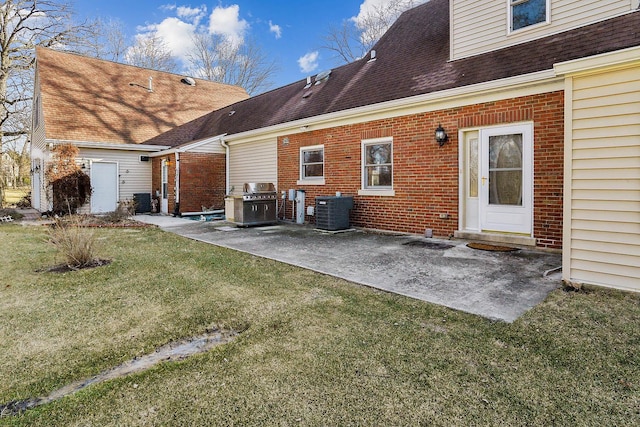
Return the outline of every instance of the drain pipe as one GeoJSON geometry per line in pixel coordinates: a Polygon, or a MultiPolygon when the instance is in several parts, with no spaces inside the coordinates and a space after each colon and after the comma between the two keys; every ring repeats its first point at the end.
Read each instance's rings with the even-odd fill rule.
{"type": "Polygon", "coordinates": [[[225,191],[227,196],[231,195],[230,194],[230,148],[228,144],[224,140],[226,134],[220,135],[220,143],[225,149],[225,191]]]}

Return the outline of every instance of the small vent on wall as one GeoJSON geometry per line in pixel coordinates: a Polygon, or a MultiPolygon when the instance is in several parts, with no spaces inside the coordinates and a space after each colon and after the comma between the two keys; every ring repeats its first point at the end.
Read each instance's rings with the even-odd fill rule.
{"type": "Polygon", "coordinates": [[[143,162],[148,162],[150,161],[150,157],[145,155],[141,155],[140,157],[140,161],[143,162]]]}

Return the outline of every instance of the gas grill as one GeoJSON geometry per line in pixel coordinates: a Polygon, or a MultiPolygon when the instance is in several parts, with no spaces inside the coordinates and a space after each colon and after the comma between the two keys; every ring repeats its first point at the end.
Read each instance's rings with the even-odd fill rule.
{"type": "Polygon", "coordinates": [[[271,224],[277,223],[277,194],[273,183],[245,183],[243,187],[243,192],[242,196],[233,197],[233,222],[238,225],[243,226],[249,226],[271,224]]]}

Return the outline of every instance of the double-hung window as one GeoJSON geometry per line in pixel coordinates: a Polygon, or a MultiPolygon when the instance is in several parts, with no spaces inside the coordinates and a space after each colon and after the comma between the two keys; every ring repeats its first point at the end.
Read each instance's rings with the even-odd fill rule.
{"type": "Polygon", "coordinates": [[[393,195],[393,138],[382,138],[362,141],[362,188],[359,193],[362,195],[393,195]]]}
{"type": "Polygon", "coordinates": [[[312,184],[320,185],[324,184],[324,146],[322,145],[301,147],[300,152],[300,179],[298,182],[299,185],[307,184],[308,185],[314,185],[312,184]]]}
{"type": "Polygon", "coordinates": [[[510,30],[514,31],[537,24],[548,22],[549,18],[549,0],[509,0],[510,18],[510,30]]]}

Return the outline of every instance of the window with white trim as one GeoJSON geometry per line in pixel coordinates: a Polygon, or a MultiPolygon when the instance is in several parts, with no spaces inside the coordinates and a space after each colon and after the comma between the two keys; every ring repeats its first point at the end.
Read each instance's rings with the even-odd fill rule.
{"type": "Polygon", "coordinates": [[[362,141],[362,188],[366,190],[391,190],[393,187],[393,142],[392,138],[381,138],[383,139],[367,140],[362,141]]]}
{"type": "Polygon", "coordinates": [[[312,181],[317,182],[324,181],[324,145],[317,145],[315,146],[300,147],[300,181],[312,181]]]}
{"type": "Polygon", "coordinates": [[[531,26],[536,24],[548,22],[549,14],[549,0],[509,0],[510,18],[510,31],[514,31],[531,26]]]}

